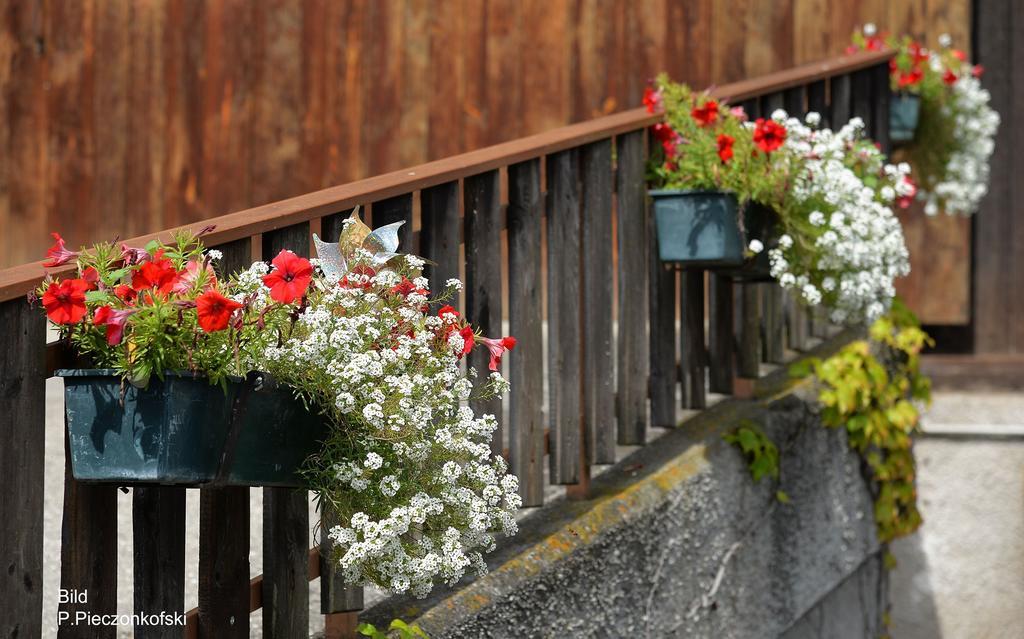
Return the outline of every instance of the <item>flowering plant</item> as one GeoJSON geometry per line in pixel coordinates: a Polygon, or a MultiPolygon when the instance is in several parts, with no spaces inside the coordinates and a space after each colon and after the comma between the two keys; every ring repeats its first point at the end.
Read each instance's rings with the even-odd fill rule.
{"type": "MultiPolygon", "coordinates": [[[[347,582],[425,596],[437,580],[455,584],[469,567],[485,572],[483,554],[495,548],[494,530],[510,535],[518,530],[513,514],[521,504],[516,476],[507,474],[504,458],[492,456],[489,442],[497,422],[493,415],[476,416],[464,401],[503,394],[509,386],[497,371],[503,354],[515,346],[514,338],[491,339],[476,333],[454,307],[442,303],[462,286],[458,280],[448,280],[441,295],[431,298],[428,281],[419,274],[424,261],[414,256],[396,254],[397,238],[394,225],[372,232],[354,216],[347,221],[338,244],[316,241],[320,259],[302,311],[287,337],[251,354],[250,367],[268,370],[322,410],[335,425],[321,452],[310,460],[305,475],[319,497],[322,512],[330,512],[337,523],[327,530],[347,582]],[[459,363],[474,348],[483,346],[490,351],[490,376],[473,385],[474,369],[464,375],[459,363]]],[[[258,262],[238,278],[239,293],[259,300],[266,296],[266,266],[258,262]]]]}
{"type": "MultiPolygon", "coordinates": [[[[191,371],[207,376],[212,383],[225,383],[228,375],[243,375],[249,352],[259,352],[290,324],[298,296],[275,294],[257,304],[254,298],[235,294],[233,280],[220,280],[212,267],[221,254],[215,250],[205,251],[199,237],[180,232],[170,244],[153,241],[143,248],[101,243],[81,252],[69,251],[60,235],[54,232],[55,244],[48,250],[45,267],[57,267],[75,260],[78,276],[57,281],[48,276],[32,296],[43,304],[48,319],[59,327],[62,337],[70,340],[78,351],[96,366],[115,369],[135,385],[146,386],[152,374],[161,377],[168,371],[191,371]]],[[[285,251],[275,259],[275,263],[299,261],[300,276],[291,282],[294,289],[307,285],[310,277],[301,275],[303,264],[308,273],[309,263],[285,251]]]]}
{"type": "Polygon", "coordinates": [[[939,50],[929,49],[909,37],[898,39],[877,35],[875,25],[869,24],[853,35],[854,43],[848,50],[893,48],[896,53],[890,64],[892,89],[921,96],[919,121],[914,141],[900,150],[901,156],[913,165],[920,185],[918,198],[924,201],[926,214],[934,215],[941,211],[951,215],[972,215],[987,192],[989,176],[989,160],[994,149],[994,137],[999,125],[999,115],[989,106],[990,94],[981,86],[982,66],[970,64],[964,51],[952,47],[952,40],[947,33],[939,37],[939,50]]]}
{"type": "Polygon", "coordinates": [[[798,170],[779,210],[785,230],[776,248],[770,250],[771,273],[783,288],[795,290],[803,301],[810,305],[825,304],[833,321],[839,323],[872,322],[887,311],[895,294],[892,280],[909,272],[909,259],[900,224],[891,208],[894,203],[905,205],[917,189],[909,177],[910,166],[887,164],[883,155],[872,142],[863,138],[863,121],[856,117],[836,132],[817,128],[821,117],[816,113],[809,113],[804,123],[780,110],[772,118],[784,123],[789,133],[784,151],[799,159],[798,170]]]}
{"type": "Polygon", "coordinates": [[[650,168],[651,182],[658,188],[733,192],[742,204],[755,201],[773,208],[787,185],[788,167],[778,152],[786,139],[787,131],[782,123],[769,119],[758,119],[751,123],[741,107],[730,108],[706,93],[697,93],[685,85],[671,82],[664,73],[645,92],[644,103],[650,113],[663,113],[663,121],[654,125],[653,134],[661,146],[653,151],[650,168]]]}

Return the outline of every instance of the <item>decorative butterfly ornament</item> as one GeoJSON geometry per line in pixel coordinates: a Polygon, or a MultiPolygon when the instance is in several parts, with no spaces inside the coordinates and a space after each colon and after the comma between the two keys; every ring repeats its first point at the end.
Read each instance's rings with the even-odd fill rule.
{"type": "Polygon", "coordinates": [[[406,221],[400,221],[372,230],[360,220],[358,206],[346,222],[337,243],[324,242],[317,235],[313,234],[314,245],[320,262],[320,268],[328,279],[335,282],[340,281],[348,272],[348,261],[354,257],[356,250],[363,249],[370,253],[373,264],[380,265],[399,255],[397,251],[399,243],[398,230],[406,221]]]}

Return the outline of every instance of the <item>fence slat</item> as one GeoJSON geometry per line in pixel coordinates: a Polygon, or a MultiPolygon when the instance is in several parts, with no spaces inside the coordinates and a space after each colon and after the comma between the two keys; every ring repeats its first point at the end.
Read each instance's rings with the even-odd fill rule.
{"type": "MultiPolygon", "coordinates": [[[[249,594],[249,489],[245,487],[211,487],[200,489],[198,617],[198,637],[219,638],[248,638],[249,594]]],[[[219,276],[223,278],[248,267],[251,261],[251,238],[244,238],[215,247],[223,253],[222,259],[216,264],[219,276]]]]}
{"type": "Polygon", "coordinates": [[[705,298],[704,271],[699,269],[688,269],[683,271],[680,280],[680,297],[682,324],[680,335],[682,402],[682,408],[701,409],[706,408],[705,378],[706,364],[705,328],[704,321],[705,298]]]}
{"type": "Polygon", "coordinates": [[[4,568],[0,577],[0,598],[4,612],[0,617],[0,637],[38,637],[41,633],[43,594],[43,516],[45,413],[45,320],[41,308],[31,308],[23,297],[0,304],[0,330],[7,341],[0,353],[0,428],[7,438],[0,450],[0,481],[4,482],[0,496],[0,546],[4,553],[4,568]]]}
{"type": "Polygon", "coordinates": [[[337,242],[344,227],[344,221],[350,217],[354,209],[347,209],[337,213],[325,216],[321,218],[321,228],[319,236],[324,242],[337,242]]]}
{"type": "Polygon", "coordinates": [[[806,87],[802,86],[797,86],[785,90],[784,95],[784,107],[788,114],[792,117],[802,118],[806,111],[806,106],[805,102],[806,96],[806,87]]]}
{"type": "Polygon", "coordinates": [[[872,85],[872,78],[873,70],[869,68],[854,72],[851,77],[851,116],[858,116],[863,119],[865,134],[870,137],[874,137],[874,121],[872,103],[873,96],[872,85]]]}
{"type": "MultiPolygon", "coordinates": [[[[502,333],[501,283],[501,221],[499,172],[494,170],[464,179],[466,282],[466,318],[482,331],[486,337],[500,338],[502,333]]],[[[493,414],[499,425],[492,435],[491,448],[494,454],[502,454],[504,449],[501,398],[494,397],[486,400],[474,400],[470,402],[476,414],[493,414]]],[[[478,371],[477,386],[486,381],[488,373],[489,351],[480,344],[471,352],[468,364],[478,371]]]]}
{"type": "Polygon", "coordinates": [[[880,146],[882,152],[888,154],[892,148],[889,134],[891,89],[890,84],[889,69],[887,65],[879,65],[870,69],[872,77],[872,104],[873,138],[880,146]]]}
{"type": "MultiPolygon", "coordinates": [[[[73,478],[65,424],[65,459],[64,504],[61,546],[61,589],[88,592],[88,604],[64,604],[59,607],[60,611],[69,613],[74,620],[76,611],[100,614],[112,614],[116,613],[117,565],[117,489],[113,486],[80,483],[73,478]]],[[[63,639],[113,639],[116,635],[116,626],[65,625],[58,627],[58,638],[63,639]]]]}
{"type": "Polygon", "coordinates": [[[779,91],[762,96],[761,101],[761,117],[770,118],[776,109],[786,109],[785,91],[779,91]]]}
{"type": "MultiPolygon", "coordinates": [[[[184,611],[185,558],[185,488],[154,486],[133,488],[134,610],[138,612],[157,613],[165,610],[170,613],[184,611]]],[[[134,637],[141,639],[177,639],[181,637],[181,628],[174,625],[135,624],[134,637]]]]}
{"type": "Polygon", "coordinates": [[[363,588],[358,586],[350,586],[346,584],[342,574],[332,556],[332,543],[328,535],[331,528],[339,522],[329,509],[325,512],[321,512],[320,541],[321,606],[321,612],[326,615],[362,610],[364,603],[363,588]]]}
{"type": "Polygon", "coordinates": [[[739,349],[737,355],[737,365],[740,378],[755,379],[759,376],[759,366],[761,354],[760,339],[760,325],[761,305],[760,284],[744,282],[739,284],[742,302],[741,311],[741,329],[739,339],[739,349]]]}
{"type": "Polygon", "coordinates": [[[732,393],[734,369],[733,360],[734,355],[733,342],[733,284],[730,277],[713,273],[709,277],[709,373],[709,388],[712,392],[728,394],[732,393]]]}
{"type": "Polygon", "coordinates": [[[581,273],[583,280],[583,339],[585,346],[583,357],[584,420],[587,436],[586,449],[590,463],[614,463],[616,440],[614,415],[615,387],[612,324],[613,293],[611,286],[613,279],[612,232],[612,141],[608,139],[583,146],[581,155],[582,209],[587,213],[582,216],[582,237],[583,251],[581,273]]]}
{"type": "MultiPolygon", "coordinates": [[[[263,541],[264,545],[263,556],[264,576],[262,588],[264,636],[278,638],[305,638],[309,636],[308,569],[309,534],[308,496],[306,490],[266,486],[263,491],[263,541]]],[[[309,256],[309,223],[301,223],[263,234],[263,258],[270,259],[285,247],[301,256],[309,256]]],[[[374,220],[377,225],[377,209],[375,203],[374,220]]]]}
{"type": "MultiPolygon", "coordinates": [[[[459,252],[461,237],[459,207],[459,184],[456,180],[423,190],[420,195],[421,201],[421,238],[420,254],[429,261],[424,268],[424,275],[431,281],[431,291],[440,292],[448,279],[459,278],[459,252]]],[[[460,306],[458,298],[446,302],[457,308],[460,306]]]]}
{"type": "Polygon", "coordinates": [[[673,427],[677,424],[675,405],[675,390],[677,381],[676,340],[675,320],[676,316],[676,272],[663,266],[658,257],[656,248],[652,243],[651,251],[650,300],[650,333],[649,337],[651,425],[658,427],[673,427]]]}
{"type": "Polygon", "coordinates": [[[764,333],[763,360],[769,363],[782,363],[784,359],[784,313],[782,297],[782,290],[776,283],[766,283],[761,285],[763,298],[763,311],[762,324],[764,333]]]}
{"type": "Polygon", "coordinates": [[[828,128],[831,114],[829,113],[827,99],[827,80],[820,80],[807,85],[807,90],[808,112],[817,112],[821,117],[821,128],[828,128]]]}
{"type": "Polygon", "coordinates": [[[540,160],[531,160],[508,167],[508,182],[509,312],[510,332],[518,341],[515,352],[510,358],[510,416],[509,433],[512,472],[520,479],[520,492],[524,506],[538,506],[543,504],[544,481],[543,470],[545,443],[543,412],[543,375],[537,372],[543,370],[542,294],[541,277],[542,206],[540,188],[540,160]]]}
{"type": "Polygon", "coordinates": [[[622,444],[644,444],[646,430],[649,369],[649,343],[646,335],[649,291],[647,283],[648,261],[648,223],[646,195],[644,188],[645,158],[644,131],[637,131],[619,136],[616,140],[617,162],[617,192],[616,213],[618,252],[617,406],[618,442],[622,444]]]}
{"type": "Polygon", "coordinates": [[[851,79],[850,75],[841,75],[832,78],[830,81],[830,122],[833,129],[838,129],[845,125],[851,117],[851,79]]]}
{"type": "Polygon", "coordinates": [[[399,252],[416,254],[417,250],[412,244],[412,215],[413,207],[412,194],[408,193],[372,203],[372,226],[376,228],[395,222],[404,221],[405,223],[399,230],[399,252]]]}
{"type": "Polygon", "coordinates": [[[551,432],[551,482],[557,484],[578,484],[583,477],[581,458],[581,390],[580,365],[581,361],[580,330],[580,227],[579,160],[577,148],[547,156],[546,171],[549,202],[547,209],[548,271],[548,343],[554,346],[549,349],[549,369],[551,432]]]}

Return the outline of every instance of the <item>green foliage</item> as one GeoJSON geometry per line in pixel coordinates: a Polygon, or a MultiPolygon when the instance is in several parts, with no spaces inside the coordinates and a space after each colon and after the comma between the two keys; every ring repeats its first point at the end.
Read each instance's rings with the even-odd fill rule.
{"type": "Polygon", "coordinates": [[[428,635],[415,624],[410,625],[399,619],[393,619],[390,624],[387,632],[379,630],[373,625],[369,623],[361,623],[357,628],[357,632],[362,635],[374,639],[386,639],[397,636],[400,639],[429,639],[428,635]]]}
{"type": "Polygon", "coordinates": [[[734,431],[723,436],[725,441],[738,447],[747,459],[750,472],[753,480],[758,483],[763,477],[779,478],[779,458],[778,449],[767,435],[755,423],[745,419],[734,431]]]}
{"type": "Polygon", "coordinates": [[[919,425],[919,406],[930,401],[930,381],[920,373],[920,351],[932,342],[911,312],[897,300],[892,311],[870,327],[870,339],[853,342],[826,360],[810,359],[791,367],[790,374],[798,378],[813,373],[820,383],[819,400],[822,405],[822,418],[827,426],[846,428],[850,446],[859,452],[872,472],[875,488],[875,516],[880,540],[884,542],[912,533],[922,522],[916,503],[915,464],[912,448],[913,436],[919,425]]]}

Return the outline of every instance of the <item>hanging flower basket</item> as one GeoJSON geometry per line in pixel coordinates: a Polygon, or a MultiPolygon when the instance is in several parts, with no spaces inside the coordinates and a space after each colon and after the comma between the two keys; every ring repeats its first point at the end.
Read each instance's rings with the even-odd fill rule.
{"type": "Polygon", "coordinates": [[[894,142],[908,142],[914,139],[919,119],[921,98],[917,95],[906,93],[893,93],[890,103],[890,139],[894,142]]]}
{"type": "Polygon", "coordinates": [[[279,388],[261,374],[252,374],[245,380],[230,377],[222,388],[193,373],[166,372],[163,380],[152,378],[145,390],[123,382],[121,376],[113,369],[79,369],[56,371],[65,381],[65,407],[73,476],[79,481],[116,483],[120,485],[151,484],[194,486],[209,484],[267,486],[300,486],[299,468],[327,436],[327,423],[318,415],[313,414],[286,389],[279,388]]]}

